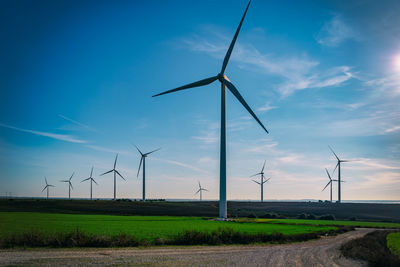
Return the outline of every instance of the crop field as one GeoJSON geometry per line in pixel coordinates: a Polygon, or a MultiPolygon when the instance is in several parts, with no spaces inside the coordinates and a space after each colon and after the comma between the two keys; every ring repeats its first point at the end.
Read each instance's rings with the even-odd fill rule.
{"type": "Polygon", "coordinates": [[[397,233],[391,233],[387,235],[387,246],[393,254],[398,255],[396,256],[400,257],[400,232],[395,232],[397,233]]]}
{"type": "MultiPolygon", "coordinates": [[[[292,224],[303,225],[317,225],[322,226],[320,225],[341,226],[365,227],[384,228],[400,228],[400,223],[378,222],[355,221],[351,221],[329,220],[318,220],[296,219],[252,219],[256,222],[261,222],[271,224],[287,224],[294,225],[292,224]]],[[[251,221],[251,219],[246,219],[247,221],[251,221]]]]}
{"type": "Polygon", "coordinates": [[[287,235],[291,235],[333,230],[337,227],[329,226],[301,225],[258,223],[250,222],[227,222],[203,219],[199,217],[148,216],[125,216],[103,215],[60,214],[21,212],[0,212],[0,235],[6,235],[12,233],[21,233],[36,230],[49,234],[60,232],[72,231],[78,228],[79,230],[89,234],[107,235],[128,234],[140,239],[147,239],[152,240],[156,238],[165,238],[173,236],[184,231],[188,231],[195,230],[203,232],[210,232],[219,228],[229,227],[235,231],[244,232],[251,234],[263,233],[266,234],[279,233],[287,235]]]}

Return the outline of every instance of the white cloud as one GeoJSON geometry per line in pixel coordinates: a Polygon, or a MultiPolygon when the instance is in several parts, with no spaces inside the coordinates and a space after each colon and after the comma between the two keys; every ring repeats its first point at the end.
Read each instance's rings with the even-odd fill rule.
{"type": "Polygon", "coordinates": [[[94,131],[96,130],[87,125],[72,119],[65,116],[61,114],[58,115],[58,116],[76,125],[81,127],[82,128],[86,130],[93,131],[94,131]]]}
{"type": "MultiPolygon", "coordinates": [[[[310,59],[305,56],[282,56],[278,57],[270,54],[264,54],[251,45],[241,43],[237,43],[231,57],[232,61],[240,62],[240,66],[264,74],[274,75],[284,79],[283,83],[278,84],[277,89],[283,98],[292,94],[297,90],[301,90],[311,88],[321,88],[341,85],[349,79],[354,78],[354,74],[350,72],[350,67],[346,66],[335,67],[325,70],[319,70],[315,68],[320,65],[320,62],[310,59]]],[[[209,54],[215,58],[222,59],[228,46],[227,37],[221,37],[223,35],[214,31],[207,33],[207,38],[202,38],[197,35],[181,40],[179,44],[184,43],[188,49],[198,52],[203,52],[209,54]]]]}
{"type": "Polygon", "coordinates": [[[276,109],[277,107],[270,104],[272,103],[268,102],[266,103],[264,103],[266,104],[262,106],[257,109],[258,111],[262,112],[266,112],[273,109],[276,109]]]}
{"type": "Polygon", "coordinates": [[[87,143],[87,141],[79,139],[75,137],[68,135],[51,133],[32,130],[19,128],[7,125],[0,123],[0,126],[3,127],[15,130],[17,131],[30,133],[36,135],[43,136],[58,140],[75,143],[87,143]]]}
{"type": "Polygon", "coordinates": [[[339,45],[343,42],[349,39],[357,39],[357,36],[353,29],[348,26],[344,21],[343,17],[341,15],[335,14],[330,21],[326,22],[318,34],[316,38],[318,43],[325,46],[334,47],[339,45]]]}

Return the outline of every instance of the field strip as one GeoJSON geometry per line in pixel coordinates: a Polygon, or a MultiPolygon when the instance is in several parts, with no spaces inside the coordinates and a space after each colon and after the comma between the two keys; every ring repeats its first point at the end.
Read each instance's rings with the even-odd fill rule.
{"type": "Polygon", "coordinates": [[[34,265],[60,265],[60,263],[71,266],[80,265],[100,264],[105,265],[114,264],[141,265],[146,264],[158,266],[164,266],[174,262],[174,266],[183,266],[191,261],[195,265],[202,265],[209,261],[215,265],[241,265],[241,263],[250,262],[249,266],[261,264],[268,266],[278,266],[282,264],[289,266],[318,266],[322,264],[326,266],[363,266],[362,264],[343,258],[337,250],[340,245],[348,240],[362,236],[376,229],[367,229],[361,228],[354,231],[331,237],[324,237],[317,240],[292,244],[274,245],[257,245],[203,246],[134,248],[117,248],[113,249],[107,248],[41,249],[30,249],[26,250],[14,249],[0,250],[0,265],[21,264],[34,265]],[[287,260],[292,261],[288,264],[287,260]]]}

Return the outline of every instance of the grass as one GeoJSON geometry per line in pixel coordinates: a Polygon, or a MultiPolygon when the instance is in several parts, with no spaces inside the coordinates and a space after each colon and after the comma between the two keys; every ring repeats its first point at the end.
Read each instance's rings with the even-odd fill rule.
{"type": "Polygon", "coordinates": [[[387,240],[387,246],[393,254],[398,255],[396,256],[400,257],[400,232],[395,232],[397,233],[392,233],[388,234],[386,238],[387,240]]]}
{"type": "Polygon", "coordinates": [[[378,230],[367,234],[363,237],[351,240],[343,245],[340,249],[345,257],[360,259],[368,262],[370,267],[379,267],[400,266],[400,258],[391,253],[387,246],[387,236],[391,235],[394,230],[378,230]]]}
{"type": "Polygon", "coordinates": [[[172,236],[182,232],[195,230],[205,232],[210,232],[222,227],[229,227],[236,231],[250,233],[254,234],[258,233],[271,234],[275,232],[287,235],[309,233],[319,231],[328,231],[336,228],[328,226],[269,224],[244,223],[228,222],[205,220],[199,217],[150,216],[130,216],[96,215],[62,214],[19,212],[0,212],[0,235],[16,232],[27,232],[38,229],[46,233],[53,233],[65,231],[72,231],[77,228],[86,233],[104,235],[116,235],[122,233],[135,236],[136,238],[145,239],[164,238],[172,236]]]}
{"type": "Polygon", "coordinates": [[[292,224],[303,225],[320,225],[318,226],[324,225],[329,226],[327,225],[334,226],[347,226],[360,227],[383,228],[400,228],[400,223],[380,222],[375,222],[355,221],[351,221],[329,220],[317,220],[297,219],[252,219],[257,222],[262,222],[272,224],[289,224],[294,225],[292,224]]]}

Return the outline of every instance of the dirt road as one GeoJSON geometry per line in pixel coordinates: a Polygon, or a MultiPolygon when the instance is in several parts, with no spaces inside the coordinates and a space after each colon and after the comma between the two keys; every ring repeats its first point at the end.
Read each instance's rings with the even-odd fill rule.
{"type": "Polygon", "coordinates": [[[318,240],[293,244],[278,245],[218,246],[162,247],[155,248],[85,249],[41,249],[19,250],[0,250],[0,266],[10,265],[27,266],[305,266],[309,267],[318,266],[352,266],[367,266],[363,263],[343,258],[338,250],[341,244],[351,239],[362,236],[375,229],[356,229],[358,230],[332,237],[325,237],[318,240]]]}

